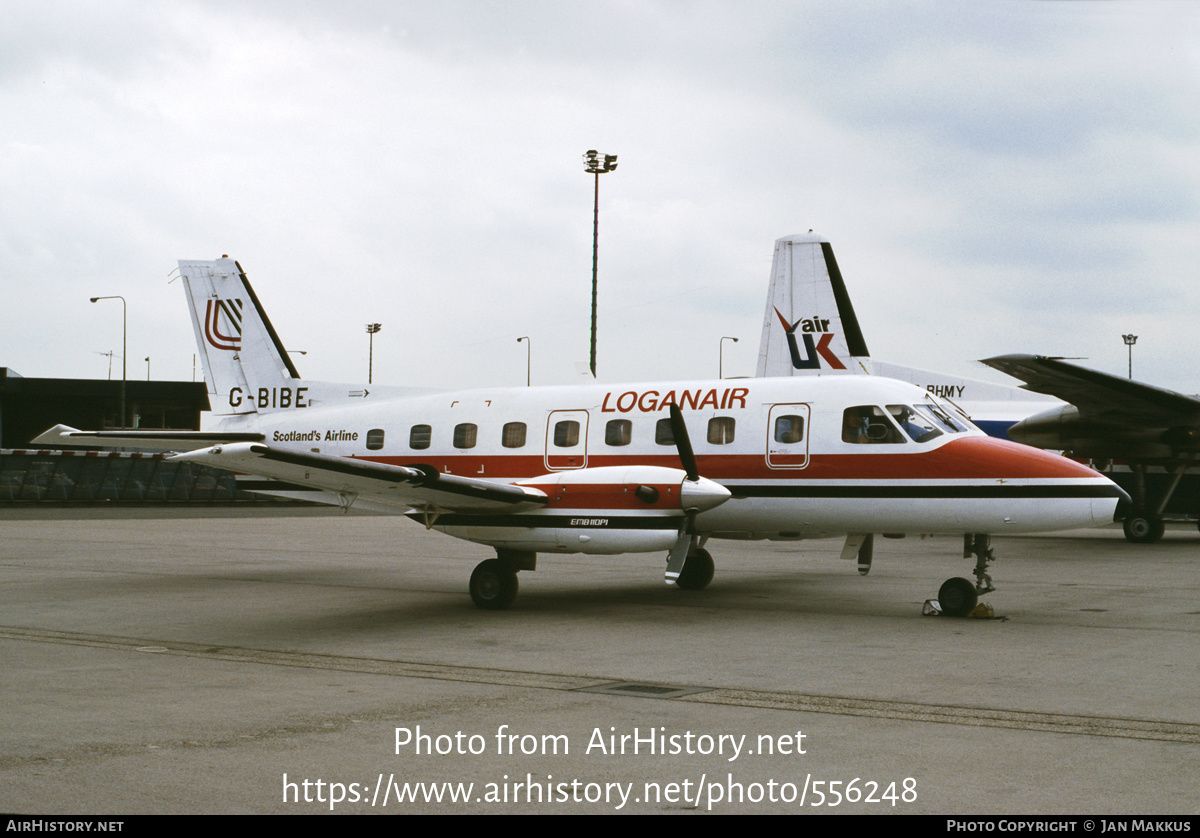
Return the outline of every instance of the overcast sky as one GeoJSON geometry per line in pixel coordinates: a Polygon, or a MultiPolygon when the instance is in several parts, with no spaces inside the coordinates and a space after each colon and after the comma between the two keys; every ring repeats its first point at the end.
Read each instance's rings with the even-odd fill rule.
{"type": "Polygon", "coordinates": [[[720,337],[727,335],[725,373],[753,375],[774,239],[813,229],[831,240],[874,358],[1005,382],[973,360],[1012,351],[1073,356],[1098,369],[1124,374],[1128,357],[1120,334],[1135,332],[1134,377],[1191,394],[1200,390],[1195,361],[1200,301],[1200,3],[1174,2],[505,2],[119,2],[4,1],[0,38],[0,364],[28,377],[107,377],[109,351],[121,352],[121,302],[88,303],[91,295],[124,295],[129,304],[128,377],[163,379],[192,380],[194,348],[182,287],[168,282],[178,259],[239,259],[306,378],[365,382],[369,321],[384,324],[375,341],[374,382],[444,387],[524,384],[528,334],[534,384],[577,382],[588,358],[593,184],[580,159],[588,148],[619,156],[619,168],[600,181],[600,381],[716,377],[720,337]]]}

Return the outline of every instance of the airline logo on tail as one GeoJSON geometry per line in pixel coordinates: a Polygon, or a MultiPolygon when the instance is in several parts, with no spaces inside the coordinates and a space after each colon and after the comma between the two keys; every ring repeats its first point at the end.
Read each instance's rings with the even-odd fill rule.
{"type": "Polygon", "coordinates": [[[804,370],[821,369],[821,357],[825,360],[830,369],[845,370],[845,366],[829,347],[835,334],[827,330],[831,320],[814,317],[810,319],[802,318],[790,325],[778,308],[773,306],[775,312],[785,331],[793,368],[804,370]],[[799,326],[805,349],[805,356],[801,357],[795,332],[799,326]],[[820,333],[820,338],[814,341],[813,333],[820,333]]]}
{"type": "Polygon", "coordinates": [[[241,349],[242,329],[242,316],[243,302],[241,299],[211,299],[207,301],[204,326],[204,332],[207,343],[219,350],[236,351],[241,349]]]}

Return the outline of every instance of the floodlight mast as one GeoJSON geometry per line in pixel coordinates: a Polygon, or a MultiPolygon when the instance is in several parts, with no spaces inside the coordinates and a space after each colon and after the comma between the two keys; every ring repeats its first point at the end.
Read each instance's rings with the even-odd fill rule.
{"type": "Polygon", "coordinates": [[[366,331],[369,336],[369,369],[368,384],[373,383],[373,336],[381,330],[381,323],[370,323],[366,325],[366,331]]]}
{"type": "Polygon", "coordinates": [[[595,178],[593,240],[592,293],[590,355],[590,370],[594,380],[596,376],[597,307],[598,224],[598,192],[600,175],[617,169],[617,155],[602,155],[595,150],[588,150],[583,157],[586,172],[594,174],[595,178]]]}
{"type": "Polygon", "coordinates": [[[1131,381],[1132,379],[1132,348],[1138,339],[1138,335],[1126,334],[1122,336],[1124,342],[1127,346],[1129,355],[1128,366],[1128,376],[1131,381]]]}

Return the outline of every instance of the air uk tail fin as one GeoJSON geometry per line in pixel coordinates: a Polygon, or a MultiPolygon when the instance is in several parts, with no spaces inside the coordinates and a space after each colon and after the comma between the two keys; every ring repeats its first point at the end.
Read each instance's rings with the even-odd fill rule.
{"type": "Polygon", "coordinates": [[[776,241],[771,277],[763,325],[756,377],[766,377],[853,373],[862,374],[871,372],[869,353],[830,245],[824,237],[811,233],[782,237],[776,241]]]}
{"type": "Polygon", "coordinates": [[[214,261],[180,261],[179,266],[185,287],[199,351],[214,413],[227,415],[259,412],[303,406],[304,390],[297,386],[300,377],[239,264],[226,256],[214,261]]]}

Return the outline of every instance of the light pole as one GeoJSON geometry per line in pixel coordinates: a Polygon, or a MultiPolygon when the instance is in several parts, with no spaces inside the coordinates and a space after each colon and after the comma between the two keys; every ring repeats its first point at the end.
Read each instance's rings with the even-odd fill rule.
{"type": "Polygon", "coordinates": [[[148,355],[144,360],[146,361],[147,365],[147,381],[150,381],[150,358],[148,355]]]}
{"type": "Polygon", "coordinates": [[[531,364],[531,342],[529,336],[517,338],[518,343],[525,341],[527,344],[527,387],[530,387],[531,378],[530,374],[531,364]]]}
{"type": "Polygon", "coordinates": [[[617,155],[601,155],[595,150],[588,150],[584,156],[585,171],[595,175],[592,285],[590,364],[590,369],[594,379],[596,375],[597,304],[598,224],[598,191],[600,174],[611,172],[617,168],[617,155]]]}
{"type": "Polygon", "coordinates": [[[731,340],[736,343],[739,339],[735,337],[724,336],[721,339],[719,346],[719,379],[723,379],[723,342],[726,340],[731,340]]]}
{"type": "Polygon", "coordinates": [[[127,305],[123,296],[117,295],[110,296],[100,296],[89,298],[92,303],[107,299],[120,299],[123,306],[123,341],[122,364],[122,382],[120,394],[120,418],[119,427],[124,429],[126,422],[126,369],[127,363],[126,359],[127,353],[127,305]]]}
{"type": "Polygon", "coordinates": [[[100,354],[108,357],[108,380],[112,381],[111,380],[112,372],[112,358],[115,353],[111,350],[107,352],[101,352],[97,351],[96,354],[100,354]]]}
{"type": "Polygon", "coordinates": [[[381,330],[381,323],[371,323],[366,325],[366,331],[369,335],[369,383],[373,383],[373,336],[381,330]]]}
{"type": "Polygon", "coordinates": [[[1128,376],[1131,381],[1132,377],[1132,348],[1139,336],[1131,334],[1127,334],[1122,336],[1124,343],[1127,345],[1129,354],[1129,361],[1128,376]]]}

